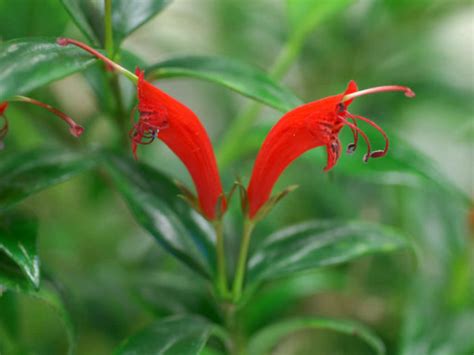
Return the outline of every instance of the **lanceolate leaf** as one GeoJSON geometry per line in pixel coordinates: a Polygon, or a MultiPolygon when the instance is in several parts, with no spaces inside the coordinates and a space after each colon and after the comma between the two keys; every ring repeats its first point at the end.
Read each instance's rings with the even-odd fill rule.
{"type": "Polygon", "coordinates": [[[375,354],[385,354],[385,346],[381,340],[365,326],[356,322],[345,320],[340,320],[329,318],[322,318],[308,317],[306,318],[298,318],[286,320],[280,322],[269,326],[263,329],[251,339],[248,349],[248,354],[257,354],[262,355],[269,354],[270,350],[284,337],[294,332],[307,329],[323,329],[330,330],[358,337],[364,341],[373,349],[375,354]]]}
{"type": "Polygon", "coordinates": [[[65,181],[86,170],[94,167],[97,162],[96,157],[91,154],[85,154],[44,149],[37,149],[37,150],[14,154],[4,157],[0,160],[0,211],[8,209],[32,194],[51,186],[65,181]]]}
{"type": "Polygon", "coordinates": [[[79,71],[83,70],[95,61],[90,55],[79,49],[71,46],[65,47],[60,46],[55,43],[55,39],[30,38],[14,40],[0,44],[0,102],[12,96],[27,93],[32,90],[65,77],[79,71]]]}
{"type": "Polygon", "coordinates": [[[28,289],[31,285],[35,288],[39,288],[40,278],[39,259],[37,251],[36,241],[37,233],[37,220],[30,216],[19,214],[21,213],[0,214],[0,287],[18,290],[28,289]]]}
{"type": "MultiPolygon", "coordinates": [[[[134,31],[147,22],[167,6],[172,0],[142,0],[138,1],[122,0],[114,0],[112,3],[112,22],[114,38],[115,43],[118,44],[134,31]]],[[[62,0],[63,4],[79,28],[89,39],[97,44],[104,44],[104,0],[62,0]]]]}
{"type": "Polygon", "coordinates": [[[216,83],[229,88],[243,95],[271,106],[283,112],[285,112],[301,104],[300,99],[296,97],[293,93],[270,78],[264,71],[232,59],[221,57],[199,56],[182,56],[169,59],[150,66],[146,72],[149,79],[155,79],[171,77],[192,77],[216,83]]]}
{"type": "Polygon", "coordinates": [[[200,353],[211,335],[214,326],[209,322],[202,318],[195,316],[185,315],[187,316],[176,316],[157,321],[150,325],[144,330],[126,340],[124,344],[117,349],[115,355],[133,355],[137,354],[144,355],[172,355],[176,354],[185,355],[196,355],[200,353]]]}
{"type": "Polygon", "coordinates": [[[368,254],[393,251],[408,246],[407,241],[399,234],[391,228],[379,225],[359,222],[312,221],[289,227],[274,233],[264,239],[262,243],[257,245],[249,260],[248,267],[248,281],[253,282],[271,279],[301,271],[315,269],[321,267],[343,263],[368,254]]]}
{"type": "Polygon", "coordinates": [[[151,233],[162,246],[194,270],[203,275],[210,276],[215,263],[213,249],[213,232],[208,223],[184,201],[178,197],[180,191],[170,179],[151,167],[144,164],[138,164],[129,159],[110,155],[108,159],[107,169],[119,191],[124,197],[138,223],[151,233]]]}

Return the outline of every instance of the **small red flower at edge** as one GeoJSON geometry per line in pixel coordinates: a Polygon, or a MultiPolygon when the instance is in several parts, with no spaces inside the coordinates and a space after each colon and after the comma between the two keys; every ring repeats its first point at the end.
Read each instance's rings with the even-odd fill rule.
{"type": "Polygon", "coordinates": [[[138,144],[150,144],[156,137],[161,140],[176,154],[186,167],[190,174],[196,187],[200,208],[205,216],[210,220],[215,219],[217,206],[222,213],[227,205],[223,195],[223,191],[212,144],[205,129],[196,115],[187,107],[145,80],[143,72],[137,69],[138,83],[137,87],[138,95],[138,102],[139,120],[130,132],[132,143],[132,150],[135,157],[138,144]]]}
{"type": "Polygon", "coordinates": [[[356,149],[360,133],[367,145],[367,152],[364,157],[365,163],[370,158],[383,157],[387,152],[389,145],[388,137],[382,129],[372,121],[364,117],[351,114],[346,110],[355,97],[378,92],[389,91],[404,91],[407,97],[413,97],[414,93],[409,88],[398,86],[387,86],[358,91],[356,83],[351,80],[345,92],[338,95],[328,97],[303,105],[285,114],[271,130],[265,140],[256,159],[247,191],[248,207],[249,218],[254,218],[260,209],[268,200],[274,185],[279,177],[290,163],[305,152],[316,147],[325,146],[327,150],[327,163],[324,171],[330,170],[336,163],[341,154],[342,148],[338,135],[343,126],[349,126],[354,136],[354,142],[348,146],[347,152],[351,153],[356,149]],[[385,137],[385,146],[383,150],[372,151],[368,136],[357,126],[357,121],[363,121],[376,128],[385,137]]]}

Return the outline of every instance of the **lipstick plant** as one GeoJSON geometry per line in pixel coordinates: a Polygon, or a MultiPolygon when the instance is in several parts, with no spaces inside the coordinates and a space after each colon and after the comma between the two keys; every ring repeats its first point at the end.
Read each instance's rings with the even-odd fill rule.
{"type": "MultiPolygon", "coordinates": [[[[289,66],[295,53],[280,60],[270,74],[248,64],[218,56],[180,56],[149,65],[122,47],[123,39],[167,6],[168,1],[82,1],[62,0],[64,8],[81,32],[69,37],[29,37],[0,42],[0,142],[3,150],[0,154],[0,354],[37,353],[17,329],[21,297],[40,299],[55,308],[65,325],[68,342],[34,340],[41,353],[101,353],[100,347],[87,342],[89,334],[106,334],[107,342],[115,354],[242,354],[299,353],[294,350],[279,352],[279,344],[296,339],[299,331],[320,329],[343,335],[342,353],[353,345],[353,353],[386,353],[384,339],[362,321],[324,309],[320,314],[295,309],[302,299],[329,290],[337,295],[345,290],[336,280],[348,277],[351,261],[361,266],[369,255],[383,254],[381,261],[395,251],[416,268],[410,240],[398,229],[357,215],[350,220],[342,215],[312,215],[310,221],[292,217],[294,204],[317,205],[314,195],[294,194],[282,201],[299,184],[306,190],[343,188],[330,174],[338,175],[338,163],[355,159],[342,154],[346,142],[348,155],[365,150],[358,167],[377,177],[377,162],[400,150],[397,140],[389,146],[390,137],[376,120],[348,112],[350,106],[365,95],[400,91],[408,97],[416,96],[410,88],[397,85],[377,86],[360,90],[352,79],[345,90],[343,81],[321,86],[322,99],[313,94],[306,104],[276,80],[289,66]],[[135,263],[127,264],[116,248],[93,251],[107,258],[111,269],[127,269],[116,281],[117,289],[109,290],[110,277],[103,284],[92,269],[83,271],[87,276],[82,291],[70,286],[78,265],[62,260],[48,265],[48,254],[60,252],[46,242],[37,253],[38,237],[47,226],[59,225],[63,216],[52,213],[49,204],[66,211],[71,200],[87,198],[94,201],[87,209],[93,228],[81,219],[78,211],[72,212],[71,232],[56,236],[65,243],[77,243],[78,230],[86,235],[102,225],[114,229],[112,243],[118,246],[127,238],[126,256],[142,241],[140,232],[150,236],[162,247],[158,250],[148,242],[135,263]],[[208,123],[220,117],[201,117],[190,108],[195,105],[170,84],[164,85],[164,77],[194,77],[221,85],[281,112],[253,144],[258,107],[237,118],[219,142],[208,134],[208,123]],[[78,109],[74,119],[62,112],[81,105],[83,85],[65,93],[69,100],[60,100],[47,85],[79,72],[94,95],[98,113],[84,118],[78,109]],[[317,161],[303,174],[285,175],[290,165],[311,150],[324,151],[326,162],[317,161]],[[62,198],[36,193],[85,172],[91,181],[73,180],[83,187],[66,190],[62,198]],[[45,112],[28,110],[34,104],[65,121],[73,137],[64,134],[64,128],[39,115],[45,112]],[[120,304],[114,314],[117,329],[101,329],[102,323],[113,322],[107,310],[113,304],[120,304]],[[104,198],[112,202],[105,213],[95,213],[104,198]],[[383,137],[382,149],[375,149],[374,136],[383,137]],[[25,143],[24,136],[40,137],[35,143],[25,143]],[[92,294],[101,294],[99,303],[89,300],[92,294]],[[40,139],[43,131],[53,138],[40,139]],[[179,163],[184,169],[172,169],[179,163]],[[130,215],[135,220],[124,223],[130,215]],[[279,185],[290,181],[289,187],[279,185]]],[[[292,51],[301,50],[303,40],[317,23],[306,10],[309,2],[301,1],[301,27],[290,39],[292,51]]],[[[330,18],[343,2],[335,1],[334,9],[316,9],[330,18]]],[[[387,123],[395,114],[389,104],[382,112],[387,123]]],[[[339,204],[337,194],[328,193],[329,201],[339,204]]],[[[362,208],[366,201],[358,199],[350,204],[362,208]]],[[[79,258],[80,250],[66,258],[79,258]]],[[[318,339],[322,349],[326,346],[323,338],[318,339]]],[[[384,282],[390,281],[390,275],[383,275],[384,282]]],[[[160,48],[159,42],[146,45],[160,48]]],[[[313,345],[307,353],[317,353],[313,345]]],[[[209,105],[217,100],[209,96],[209,105]]],[[[381,116],[375,109],[370,114],[381,116]]],[[[22,328],[33,326],[28,321],[22,328]]]]}

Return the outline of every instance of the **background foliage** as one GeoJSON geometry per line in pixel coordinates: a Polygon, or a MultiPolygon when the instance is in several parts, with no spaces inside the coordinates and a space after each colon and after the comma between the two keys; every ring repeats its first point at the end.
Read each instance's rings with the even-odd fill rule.
{"type": "MultiPolygon", "coordinates": [[[[256,151],[272,124],[288,109],[297,104],[340,92],[351,78],[362,88],[396,82],[413,88],[417,99],[407,101],[396,95],[378,95],[358,100],[351,111],[377,119],[393,140],[389,156],[363,165],[360,154],[342,157],[330,175],[322,172],[324,153],[320,148],[305,155],[284,174],[276,189],[298,182],[300,188],[286,198],[257,229],[252,242],[253,256],[270,266],[256,264],[249,274],[250,281],[260,285],[239,316],[247,334],[256,334],[250,348],[261,353],[277,334],[286,334],[273,349],[274,354],[368,354],[368,344],[351,335],[354,323],[331,324],[333,316],[369,325],[382,339],[389,354],[472,354],[474,327],[472,207],[473,112],[473,6],[469,1],[391,0],[292,0],[226,1],[210,0],[142,1],[134,8],[132,0],[114,1],[114,51],[125,67],[147,67],[160,87],[188,104],[204,122],[216,147],[226,190],[238,176],[247,181],[256,151]],[[328,220],[325,228],[380,250],[383,240],[377,234],[393,235],[396,242],[414,246],[388,254],[365,256],[353,262],[314,270],[317,262],[339,250],[317,249],[298,265],[307,272],[295,274],[278,252],[286,247],[273,244],[271,234],[284,227],[310,220],[328,220]],[[373,223],[388,225],[382,233],[373,223]],[[352,223],[337,226],[341,219],[352,223]]],[[[62,125],[38,108],[12,103],[8,113],[11,128],[0,157],[0,283],[6,288],[0,299],[0,354],[63,354],[71,341],[79,354],[110,354],[124,339],[148,325],[164,319],[168,330],[178,329],[191,338],[205,339],[216,331],[209,321],[222,321],[199,279],[164,249],[173,251],[205,276],[214,267],[206,232],[193,227],[193,235],[182,234],[194,221],[174,199],[175,187],[160,185],[162,173],[190,182],[183,167],[160,142],[140,150],[141,160],[158,169],[136,173],[119,127],[128,128],[128,112],[134,103],[134,88],[122,80],[119,84],[123,102],[117,103],[106,73],[86,55],[69,48],[35,59],[48,41],[63,35],[104,44],[101,1],[0,0],[0,41],[29,37],[27,47],[17,46],[16,60],[0,55],[0,100],[22,93],[56,105],[83,124],[87,131],[78,141],[70,137],[62,125]],[[158,210],[181,222],[174,227],[181,238],[170,243],[145,212],[158,210]],[[42,276],[40,292],[36,292],[39,263],[42,276]],[[14,76],[1,69],[15,64],[14,76]],[[208,318],[187,318],[192,312],[208,318]]],[[[240,215],[236,203],[227,217],[228,249],[237,249],[240,215]]],[[[305,238],[319,237],[318,223],[297,234],[299,250],[314,248],[305,238]]],[[[206,353],[217,353],[222,346],[211,343],[206,353]]],[[[379,344],[367,335],[368,342],[376,351],[379,344]]],[[[136,339],[121,346],[125,354],[136,339]]]]}

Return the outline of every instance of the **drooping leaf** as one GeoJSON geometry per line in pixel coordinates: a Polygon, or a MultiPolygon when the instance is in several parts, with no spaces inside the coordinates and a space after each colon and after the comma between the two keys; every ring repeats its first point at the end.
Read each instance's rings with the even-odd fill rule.
{"type": "Polygon", "coordinates": [[[213,233],[209,224],[196,212],[179,197],[180,191],[170,179],[148,165],[137,163],[127,158],[115,156],[110,156],[107,160],[107,169],[119,191],[124,197],[126,202],[139,224],[147,230],[163,247],[200,274],[209,277],[212,273],[215,264],[214,260],[213,233]]]}
{"type": "Polygon", "coordinates": [[[63,47],[55,43],[55,39],[35,38],[13,40],[0,44],[0,102],[12,96],[28,93],[30,91],[85,69],[96,60],[90,55],[79,49],[72,46],[63,47]]]}
{"type": "Polygon", "coordinates": [[[30,216],[15,212],[0,215],[0,287],[17,290],[25,290],[31,287],[38,288],[40,281],[40,275],[39,260],[36,242],[38,225],[36,219],[30,216]]]}
{"type": "MultiPolygon", "coordinates": [[[[114,41],[117,47],[129,35],[156,15],[169,4],[172,0],[142,0],[138,1],[122,0],[114,0],[112,3],[112,22],[114,41]]],[[[87,36],[89,40],[99,45],[104,45],[104,0],[61,0],[64,6],[81,31],[87,36]]]]}
{"type": "Polygon", "coordinates": [[[203,318],[189,315],[176,316],[157,321],[153,323],[137,334],[129,338],[116,350],[114,354],[119,355],[130,355],[134,354],[147,355],[154,355],[158,354],[167,355],[172,355],[176,354],[185,355],[197,355],[203,349],[213,330],[213,325],[203,318]]]}
{"type": "Polygon", "coordinates": [[[6,210],[31,195],[46,188],[65,181],[84,171],[93,168],[98,162],[96,155],[70,152],[58,151],[47,149],[35,149],[37,150],[12,154],[0,160],[0,211],[6,210]]]}
{"type": "Polygon", "coordinates": [[[312,0],[287,0],[287,4],[290,27],[290,36],[299,40],[302,40],[311,33],[312,30],[325,20],[332,16],[336,15],[348,5],[351,3],[351,0],[316,1],[312,0]]]}
{"type": "Polygon", "coordinates": [[[281,111],[285,112],[301,104],[301,100],[290,91],[272,79],[262,70],[229,58],[204,56],[182,56],[169,59],[155,64],[148,68],[146,72],[148,77],[152,79],[156,79],[174,77],[192,77],[208,81],[222,85],[231,89],[243,95],[271,106],[281,111]]]}
{"type": "Polygon", "coordinates": [[[300,330],[311,329],[323,329],[330,330],[358,337],[367,343],[373,349],[376,354],[385,354],[385,347],[382,341],[369,329],[363,325],[353,321],[328,318],[323,318],[308,317],[304,318],[298,318],[285,320],[268,326],[260,331],[250,340],[248,348],[248,353],[262,355],[269,354],[271,349],[285,336],[300,330]]]}
{"type": "Polygon", "coordinates": [[[310,270],[326,266],[344,263],[362,256],[375,253],[390,252],[408,246],[408,242],[398,233],[389,227],[361,222],[349,222],[327,221],[312,221],[288,227],[274,233],[263,239],[262,243],[258,243],[249,259],[247,281],[254,282],[271,279],[306,270],[310,270]]]}

